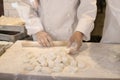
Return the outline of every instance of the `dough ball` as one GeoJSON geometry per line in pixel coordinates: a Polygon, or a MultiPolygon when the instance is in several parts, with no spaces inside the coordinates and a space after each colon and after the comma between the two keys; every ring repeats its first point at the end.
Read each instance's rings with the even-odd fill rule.
{"type": "Polygon", "coordinates": [[[48,74],[52,73],[51,69],[48,67],[42,67],[41,70],[42,73],[47,73],[48,74]]]}
{"type": "Polygon", "coordinates": [[[25,71],[33,71],[35,67],[29,64],[26,64],[24,68],[25,71]]]}
{"type": "Polygon", "coordinates": [[[78,64],[78,68],[82,69],[86,68],[87,65],[86,64],[84,61],[79,61],[78,64]]]}
{"type": "Polygon", "coordinates": [[[74,73],[78,71],[78,67],[68,66],[64,68],[63,72],[72,73],[74,73]]]}
{"type": "Polygon", "coordinates": [[[24,64],[29,63],[30,63],[30,60],[25,58],[23,61],[24,64]]]}
{"type": "Polygon", "coordinates": [[[72,61],[71,59],[70,66],[76,67],[77,65],[77,60],[76,62],[74,59],[72,61]]]}
{"type": "Polygon", "coordinates": [[[50,60],[46,61],[48,62],[48,67],[53,68],[55,63],[53,62],[55,61],[50,60]]]}
{"type": "Polygon", "coordinates": [[[62,72],[63,68],[61,67],[55,67],[51,70],[54,72],[62,72]]]}
{"type": "Polygon", "coordinates": [[[34,70],[36,72],[41,72],[42,67],[40,66],[36,66],[34,70]]]}

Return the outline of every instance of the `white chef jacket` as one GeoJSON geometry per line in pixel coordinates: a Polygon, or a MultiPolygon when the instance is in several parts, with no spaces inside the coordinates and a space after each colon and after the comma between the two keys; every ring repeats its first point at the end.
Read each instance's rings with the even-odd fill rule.
{"type": "MultiPolygon", "coordinates": [[[[96,0],[40,0],[39,6],[37,10],[33,8],[32,9],[33,5],[31,5],[28,9],[28,5],[26,8],[25,5],[26,4],[22,5],[22,7],[24,6],[25,8],[21,8],[23,13],[25,11],[24,15],[22,17],[25,19],[26,23],[26,27],[29,35],[31,35],[37,33],[38,31],[42,31],[42,30],[47,32],[54,40],[68,40],[72,34],[73,32],[78,31],[82,32],[84,35],[84,40],[89,40],[90,38],[90,34],[94,27],[94,22],[96,15],[96,0]],[[27,13],[30,13],[28,17],[26,17],[27,13]],[[37,13],[37,14],[35,13],[36,11],[37,13]],[[35,10],[32,10],[33,9],[35,10]],[[27,12],[28,11],[30,12],[27,12]]],[[[19,8],[19,13],[21,12],[19,8]]],[[[31,2],[34,0],[30,0],[31,2]]],[[[20,15],[22,15],[21,13],[20,15]]]]}
{"type": "Polygon", "coordinates": [[[105,21],[104,25],[102,38],[101,42],[104,43],[120,43],[120,21],[119,23],[120,19],[120,0],[107,0],[106,3],[107,3],[106,10],[105,21]]]}

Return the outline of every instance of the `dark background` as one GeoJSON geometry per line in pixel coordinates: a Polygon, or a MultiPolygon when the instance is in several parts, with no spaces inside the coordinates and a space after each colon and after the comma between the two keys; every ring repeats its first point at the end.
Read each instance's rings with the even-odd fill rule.
{"type": "Polygon", "coordinates": [[[0,16],[3,15],[4,15],[4,11],[3,4],[3,0],[0,0],[0,16]]]}

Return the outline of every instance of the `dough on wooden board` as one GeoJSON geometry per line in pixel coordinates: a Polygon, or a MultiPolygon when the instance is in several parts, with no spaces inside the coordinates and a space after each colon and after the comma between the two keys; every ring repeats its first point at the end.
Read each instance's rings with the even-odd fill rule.
{"type": "Polygon", "coordinates": [[[47,52],[43,53],[43,51],[40,55],[36,56],[38,55],[34,55],[34,53],[30,53],[26,55],[27,59],[24,61],[22,62],[25,64],[29,64],[29,66],[27,66],[24,68],[28,71],[32,71],[31,70],[36,72],[47,73],[49,74],[50,73],[66,72],[68,73],[68,72],[70,73],[74,73],[78,71],[80,69],[86,68],[86,63],[82,62],[84,61],[79,61],[77,60],[72,56],[68,54],[67,53],[66,49],[65,48],[59,49],[54,51],[54,48],[52,53],[52,49],[51,51],[50,49],[51,52],[47,51],[50,53],[45,53],[47,52]],[[35,66],[34,67],[26,68],[29,67],[31,64],[31,66],[35,66]]]}

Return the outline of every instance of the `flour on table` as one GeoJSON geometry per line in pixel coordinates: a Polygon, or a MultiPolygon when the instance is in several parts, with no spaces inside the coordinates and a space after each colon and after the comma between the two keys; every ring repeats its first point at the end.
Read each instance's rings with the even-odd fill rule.
{"type": "Polygon", "coordinates": [[[109,60],[112,62],[120,62],[120,48],[119,48],[115,46],[113,46],[111,50],[113,51],[111,52],[113,53],[109,54],[109,60]]]}
{"type": "Polygon", "coordinates": [[[62,72],[66,73],[64,72],[69,73],[74,73],[78,72],[79,69],[81,69],[85,68],[86,64],[84,62],[77,60],[71,55],[68,54],[68,49],[64,48],[55,49],[51,48],[53,49],[47,49],[47,51],[43,52],[39,52],[36,56],[35,54],[31,52],[25,55],[26,59],[25,57],[25,60],[23,60],[23,64],[25,65],[27,64],[27,65],[24,70],[29,71],[33,71],[43,73],[49,73],[47,74],[53,73],[57,73],[62,72]],[[28,65],[29,64],[29,67],[28,65]]]}

